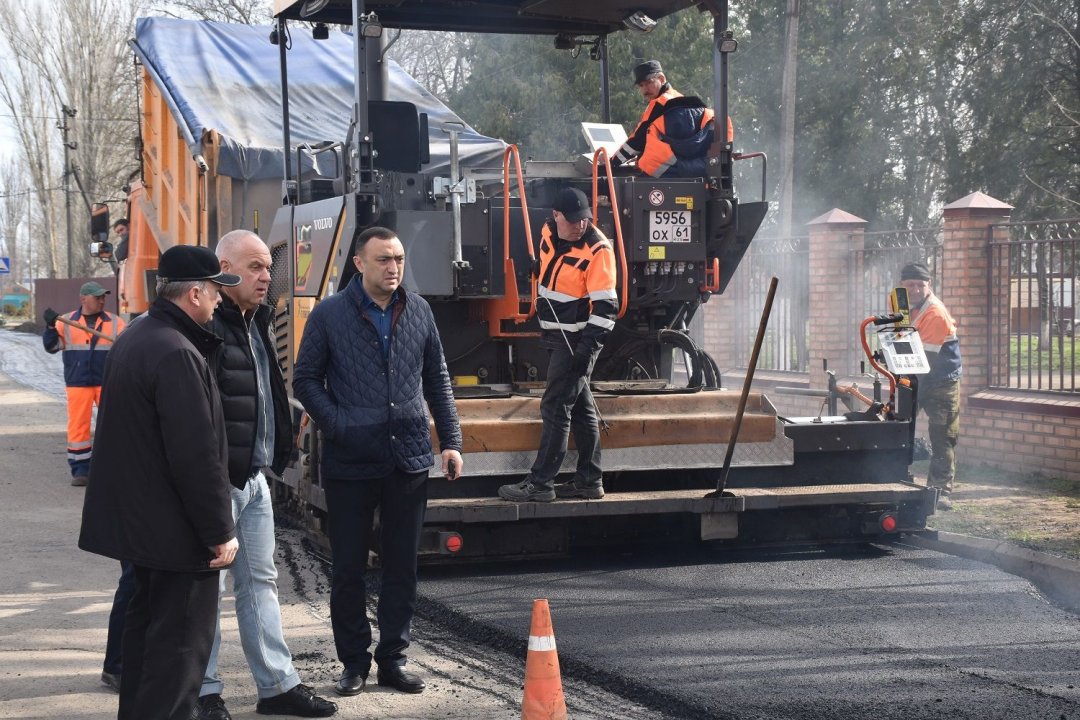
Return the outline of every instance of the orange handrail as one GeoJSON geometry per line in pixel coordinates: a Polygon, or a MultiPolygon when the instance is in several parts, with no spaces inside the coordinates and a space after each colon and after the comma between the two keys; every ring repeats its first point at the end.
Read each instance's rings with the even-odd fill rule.
{"type": "Polygon", "coordinates": [[[537,278],[530,267],[530,298],[528,310],[521,313],[521,300],[519,295],[515,265],[510,250],[510,157],[514,158],[525,231],[527,247],[530,259],[535,261],[535,255],[519,152],[515,145],[508,145],[503,154],[503,192],[504,196],[503,211],[504,255],[504,295],[487,302],[486,316],[489,323],[489,334],[493,336],[512,335],[516,333],[505,333],[500,329],[501,321],[512,320],[517,324],[523,324],[534,316],[537,296],[537,278]]]}
{"type": "Polygon", "coordinates": [[[593,205],[592,210],[594,221],[597,216],[598,206],[598,172],[600,159],[603,158],[608,185],[608,189],[615,229],[615,238],[619,256],[622,279],[622,289],[620,301],[620,309],[616,319],[621,319],[625,314],[628,306],[629,286],[629,280],[625,249],[621,227],[621,222],[610,161],[605,148],[601,147],[594,152],[592,167],[592,187],[593,205]]]}

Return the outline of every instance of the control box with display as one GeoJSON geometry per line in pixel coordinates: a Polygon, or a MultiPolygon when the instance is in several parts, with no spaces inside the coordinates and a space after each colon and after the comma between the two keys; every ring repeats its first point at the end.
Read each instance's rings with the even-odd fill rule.
{"type": "Polygon", "coordinates": [[[889,372],[898,375],[908,375],[927,374],[930,369],[918,331],[910,327],[894,327],[878,331],[878,338],[889,372]]]}

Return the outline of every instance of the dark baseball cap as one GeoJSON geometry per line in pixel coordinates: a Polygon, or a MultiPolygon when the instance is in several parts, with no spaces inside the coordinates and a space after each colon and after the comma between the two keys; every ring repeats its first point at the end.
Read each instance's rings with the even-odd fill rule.
{"type": "Polygon", "coordinates": [[[559,193],[552,209],[559,211],[570,221],[579,221],[585,218],[589,219],[593,217],[587,196],[581,191],[575,188],[564,188],[559,193]]]}
{"type": "Polygon", "coordinates": [[[637,85],[645,81],[651,75],[664,72],[661,65],[657,60],[652,60],[641,63],[633,68],[633,72],[634,84],[637,85]]]}
{"type": "Polygon", "coordinates": [[[163,278],[170,282],[211,281],[222,286],[231,287],[239,285],[242,280],[239,276],[222,272],[218,258],[209,248],[189,245],[177,245],[165,251],[161,256],[157,272],[159,279],[163,278]]]}
{"type": "Polygon", "coordinates": [[[110,293],[111,291],[107,290],[98,283],[93,281],[90,281],[83,284],[80,289],[80,296],[91,296],[100,297],[110,293]]]}

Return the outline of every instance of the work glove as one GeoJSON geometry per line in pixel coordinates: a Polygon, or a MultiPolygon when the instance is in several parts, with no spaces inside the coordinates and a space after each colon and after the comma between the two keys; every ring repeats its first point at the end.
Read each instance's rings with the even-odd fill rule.
{"type": "Polygon", "coordinates": [[[60,314],[50,308],[46,308],[43,314],[44,319],[47,327],[51,328],[55,328],[57,318],[58,318],[60,314]]]}
{"type": "Polygon", "coordinates": [[[589,371],[589,367],[592,356],[590,353],[585,353],[575,352],[572,358],[570,366],[570,370],[572,374],[583,377],[587,375],[589,371]]]}

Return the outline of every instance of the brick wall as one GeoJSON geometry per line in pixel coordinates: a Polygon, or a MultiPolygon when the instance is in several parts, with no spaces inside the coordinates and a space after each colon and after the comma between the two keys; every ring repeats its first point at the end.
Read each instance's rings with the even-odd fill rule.
{"type": "MultiPolygon", "coordinates": [[[[990,464],[1013,471],[1036,472],[1080,479],[1080,397],[988,390],[987,368],[993,363],[1003,368],[1004,358],[989,358],[990,333],[1005,333],[1005,327],[988,328],[987,304],[1008,308],[1008,298],[994,298],[988,286],[988,265],[993,259],[987,247],[992,226],[1009,221],[1012,207],[977,191],[946,206],[943,213],[942,281],[935,291],[957,321],[964,366],[961,407],[961,435],[957,450],[958,462],[990,464]]],[[[828,387],[821,360],[826,359],[843,384],[856,379],[864,394],[871,395],[870,380],[852,377],[862,357],[858,336],[858,321],[843,313],[844,308],[863,308],[862,298],[837,295],[847,286],[861,292],[862,282],[845,283],[841,277],[861,278],[861,268],[851,266],[862,246],[865,221],[836,208],[809,223],[810,244],[810,308],[810,372],[806,374],[757,374],[753,388],[766,394],[783,416],[812,416],[818,413],[822,399],[778,394],[774,388],[779,385],[819,389],[828,387]]],[[[748,358],[732,358],[731,343],[724,342],[731,325],[730,315],[740,306],[737,298],[726,296],[714,298],[705,306],[705,345],[724,373],[725,387],[739,390],[748,358]]],[[[919,419],[918,435],[925,436],[925,416],[919,419]]]]}

